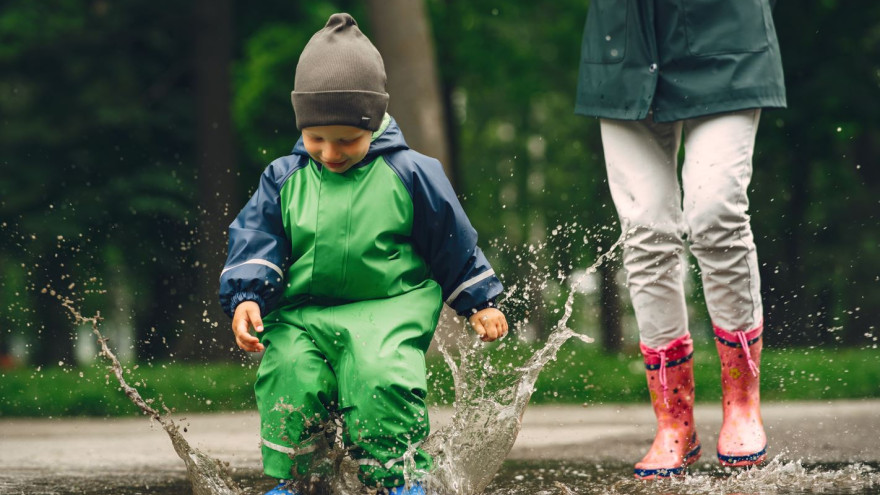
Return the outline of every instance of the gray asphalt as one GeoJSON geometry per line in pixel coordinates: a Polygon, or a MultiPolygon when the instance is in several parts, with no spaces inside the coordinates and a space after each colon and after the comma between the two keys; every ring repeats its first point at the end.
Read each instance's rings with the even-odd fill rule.
{"type": "MultiPolygon", "coordinates": [[[[67,476],[79,479],[131,473],[166,475],[183,475],[185,469],[161,427],[142,417],[115,419],[0,419],[0,493],[20,493],[10,488],[36,478],[67,476]]],[[[654,430],[653,416],[648,405],[562,406],[529,406],[524,417],[522,430],[508,458],[514,460],[562,460],[578,462],[636,462],[650,445],[654,430]]],[[[762,410],[770,442],[768,456],[808,462],[880,462],[880,400],[853,401],[765,403],[762,410]]],[[[258,426],[258,416],[252,412],[175,416],[175,421],[186,428],[185,436],[192,445],[226,462],[237,472],[258,472],[260,468],[258,426]]],[[[711,459],[715,449],[715,439],[721,420],[720,405],[700,404],[695,411],[697,427],[705,450],[704,459],[711,459]]],[[[451,410],[433,408],[430,412],[434,427],[449,421],[451,410]]]]}

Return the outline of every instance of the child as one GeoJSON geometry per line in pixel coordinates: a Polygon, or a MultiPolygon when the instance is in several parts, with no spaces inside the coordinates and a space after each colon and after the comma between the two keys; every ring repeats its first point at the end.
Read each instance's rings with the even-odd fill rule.
{"type": "MultiPolygon", "coordinates": [[[[403,487],[403,457],[408,448],[420,444],[430,429],[424,401],[427,383],[424,355],[433,336],[443,301],[468,319],[483,341],[492,341],[507,334],[507,321],[493,303],[503,288],[476,242],[477,237],[438,162],[408,148],[395,121],[385,113],[389,96],[385,91],[386,76],[381,56],[348,14],[334,14],[303,50],[298,63],[292,95],[297,127],[303,133],[292,154],[275,160],[263,173],[258,189],[230,227],[229,255],[221,277],[220,301],[230,317],[238,346],[249,352],[264,351],[254,386],[260,415],[264,472],[282,482],[268,494],[295,493],[288,479],[306,473],[322,421],[339,412],[344,422],[343,440],[360,466],[359,476],[366,485],[388,488],[394,494],[423,493],[422,486],[403,487]]],[[[413,459],[417,470],[429,470],[433,462],[428,454],[417,448],[413,459]]]]}

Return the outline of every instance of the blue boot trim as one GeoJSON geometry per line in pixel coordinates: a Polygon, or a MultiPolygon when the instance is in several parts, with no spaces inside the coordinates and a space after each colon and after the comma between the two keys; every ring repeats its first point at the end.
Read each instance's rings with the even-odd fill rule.
{"type": "Polygon", "coordinates": [[[674,468],[648,469],[635,469],[634,472],[636,476],[640,478],[661,477],[679,476],[684,472],[685,466],[674,468]]]}
{"type": "Polygon", "coordinates": [[[426,495],[424,488],[420,483],[416,482],[411,484],[408,488],[404,485],[392,488],[389,492],[389,495],[426,495]]]}
{"type": "Polygon", "coordinates": [[[734,464],[738,462],[742,462],[746,461],[751,462],[757,462],[761,458],[766,455],[766,450],[767,446],[765,445],[763,449],[758,452],[752,454],[741,456],[730,456],[724,455],[719,452],[717,454],[718,459],[723,462],[729,464],[734,464]]]}
{"type": "MultiPolygon", "coordinates": [[[[675,360],[669,361],[665,364],[667,368],[676,366],[684,363],[690,361],[693,357],[693,351],[687,355],[675,360]]],[[[661,364],[649,364],[645,363],[645,368],[652,371],[657,370],[661,368],[661,364]]]]}
{"type": "Polygon", "coordinates": [[[291,482],[287,480],[280,480],[279,484],[271,490],[265,493],[265,495],[300,495],[293,487],[291,482]]]}
{"type": "MultiPolygon", "coordinates": [[[[689,452],[683,457],[683,465],[678,467],[672,468],[646,469],[634,469],[635,477],[642,478],[659,477],[663,478],[673,476],[679,476],[683,474],[691,458],[698,456],[701,451],[701,446],[699,443],[689,452]]],[[[695,433],[692,441],[696,441],[696,435],[695,433]]]]}
{"type": "Polygon", "coordinates": [[[698,445],[687,454],[684,459],[684,460],[687,465],[687,461],[694,457],[699,455],[701,451],[701,445],[698,444],[698,445]]]}
{"type": "MultiPolygon", "coordinates": [[[[736,342],[730,341],[716,335],[715,338],[718,342],[726,346],[734,348],[742,348],[742,344],[740,342],[736,342]]],[[[757,341],[761,339],[761,335],[759,335],[747,341],[747,343],[750,346],[757,342],[757,341]]]]}

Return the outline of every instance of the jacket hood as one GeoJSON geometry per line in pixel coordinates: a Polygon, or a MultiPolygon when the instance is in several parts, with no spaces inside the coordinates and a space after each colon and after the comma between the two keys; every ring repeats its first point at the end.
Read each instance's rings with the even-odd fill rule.
{"type": "MultiPolygon", "coordinates": [[[[389,124],[384,129],[380,128],[378,136],[374,134],[368,152],[364,159],[354,167],[359,167],[372,162],[378,156],[394,151],[407,149],[409,148],[404,139],[402,132],[394,119],[389,116],[389,124]]],[[[292,151],[293,155],[309,156],[304,147],[301,135],[292,151]]]]}

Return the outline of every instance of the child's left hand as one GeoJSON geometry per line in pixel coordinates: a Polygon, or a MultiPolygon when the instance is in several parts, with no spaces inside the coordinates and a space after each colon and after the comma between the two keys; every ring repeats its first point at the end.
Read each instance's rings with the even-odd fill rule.
{"type": "Polygon", "coordinates": [[[490,307],[479,311],[469,317],[469,321],[472,326],[483,342],[491,342],[507,334],[508,330],[508,324],[504,315],[499,309],[490,307]]]}

